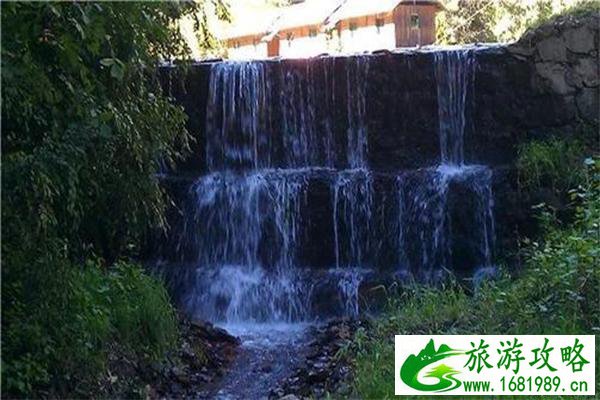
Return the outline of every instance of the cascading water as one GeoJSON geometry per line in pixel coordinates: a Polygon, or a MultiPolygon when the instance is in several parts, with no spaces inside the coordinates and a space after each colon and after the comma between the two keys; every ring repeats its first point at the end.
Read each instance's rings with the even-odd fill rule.
{"type": "Polygon", "coordinates": [[[206,162],[209,173],[197,180],[190,193],[193,212],[185,216],[186,240],[193,242],[196,252],[194,282],[182,297],[185,307],[197,316],[223,322],[264,321],[305,321],[323,317],[322,292],[335,292],[326,300],[339,305],[325,308],[335,314],[358,315],[359,289],[372,271],[406,270],[423,279],[435,277],[439,270],[491,265],[494,242],[493,201],[490,170],[483,166],[465,165],[464,140],[469,121],[470,99],[476,65],[474,51],[459,49],[435,52],[432,57],[437,85],[440,152],[440,163],[437,167],[391,174],[392,180],[369,168],[368,87],[372,56],[336,58],[326,57],[298,64],[275,61],[214,63],[211,68],[206,125],[206,162]],[[315,269],[305,247],[320,238],[307,236],[311,231],[321,235],[322,245],[311,247],[324,264],[315,269]],[[458,203],[469,200],[470,206],[466,209],[458,203]]]}
{"type": "MultiPolygon", "coordinates": [[[[332,216],[336,231],[345,230],[350,236],[336,237],[337,267],[342,262],[357,267],[365,261],[360,242],[368,239],[369,204],[362,204],[370,195],[369,175],[364,169],[339,173],[331,168],[338,164],[359,168],[366,166],[367,136],[365,120],[368,59],[363,56],[345,59],[346,78],[345,83],[346,97],[338,100],[335,96],[335,60],[329,58],[306,64],[305,68],[281,68],[275,62],[225,62],[212,65],[207,112],[207,132],[206,159],[210,174],[198,179],[192,190],[194,215],[185,217],[187,230],[198,232],[190,238],[197,243],[196,282],[183,301],[189,311],[214,321],[296,321],[314,318],[309,299],[313,284],[303,276],[308,274],[297,264],[298,229],[302,222],[301,203],[306,196],[310,177],[325,166],[335,194],[334,207],[341,209],[332,216]],[[335,153],[334,112],[343,100],[345,104],[347,125],[345,138],[347,153],[339,155],[335,153]],[[275,119],[281,121],[282,132],[273,132],[275,119]],[[323,83],[333,90],[322,93],[323,83]],[[316,82],[316,75],[324,77],[323,82],[316,82]]],[[[340,286],[339,309],[355,315],[358,305],[358,288],[349,284],[340,286]]],[[[335,279],[336,273],[328,273],[324,278],[335,279]]],[[[184,237],[190,241],[189,232],[184,237]]]]}
{"type": "Polygon", "coordinates": [[[436,167],[400,171],[374,170],[369,163],[378,143],[368,143],[373,121],[370,112],[370,79],[380,79],[373,56],[325,57],[303,62],[288,61],[220,62],[211,65],[206,115],[205,172],[190,188],[179,239],[178,259],[193,263],[176,283],[182,306],[193,316],[223,324],[244,339],[247,360],[227,376],[217,397],[228,397],[240,393],[264,396],[265,390],[288,369],[297,357],[289,348],[299,349],[307,342],[302,324],[340,315],[354,317],[361,313],[362,295],[371,288],[405,275],[427,281],[436,280],[444,270],[472,272],[475,267],[491,267],[494,244],[492,173],[489,167],[465,164],[465,140],[469,133],[471,97],[477,65],[474,50],[460,49],[433,52],[431,60],[437,86],[440,162],[436,167]],[[277,363],[271,374],[256,373],[259,363],[277,363]],[[241,378],[247,383],[241,392],[238,383],[241,378]]]}
{"type": "Polygon", "coordinates": [[[367,164],[368,138],[366,122],[367,102],[366,93],[369,70],[369,56],[358,56],[341,59],[337,63],[343,65],[345,79],[336,81],[336,58],[317,59],[301,68],[284,68],[274,61],[238,62],[223,62],[212,65],[206,120],[207,143],[206,148],[206,160],[209,171],[255,169],[279,167],[284,168],[320,167],[364,168],[367,164]],[[336,133],[336,115],[340,108],[345,110],[345,138],[336,133]],[[346,91],[343,96],[335,97],[338,86],[346,91]],[[341,147],[343,142],[346,148],[342,155],[335,149],[341,147]]]}
{"type": "Polygon", "coordinates": [[[347,104],[347,114],[348,126],[347,130],[348,146],[348,163],[350,168],[361,168],[366,167],[366,158],[368,149],[366,120],[367,98],[366,92],[367,88],[367,79],[369,68],[369,60],[367,56],[358,56],[350,59],[346,70],[347,104]]]}
{"type": "Polygon", "coordinates": [[[472,50],[465,49],[442,51],[434,53],[435,63],[435,74],[437,83],[439,130],[441,157],[441,164],[463,165],[464,161],[464,138],[467,121],[466,117],[468,100],[470,100],[469,92],[474,84],[474,76],[475,60],[472,50]]]}
{"type": "Polygon", "coordinates": [[[398,187],[402,201],[401,208],[403,212],[399,216],[399,223],[400,237],[402,241],[399,245],[403,250],[401,254],[411,253],[416,255],[412,258],[416,261],[417,268],[411,265],[406,265],[407,269],[428,273],[440,268],[448,268],[448,253],[449,249],[448,236],[449,215],[447,211],[447,194],[451,175],[434,171],[426,171],[426,179],[418,180],[416,185],[410,177],[400,175],[397,179],[398,187]]]}
{"type": "Polygon", "coordinates": [[[333,214],[334,246],[336,267],[363,267],[369,265],[370,261],[369,257],[370,241],[373,206],[373,181],[371,173],[365,169],[342,171],[338,173],[333,184],[333,214]]]}
{"type": "MultiPolygon", "coordinates": [[[[440,149],[440,164],[433,174],[433,184],[434,194],[426,194],[433,197],[436,211],[428,214],[434,218],[421,219],[419,225],[419,236],[421,240],[421,263],[427,271],[436,265],[442,268],[447,268],[452,254],[451,218],[447,211],[448,189],[450,182],[460,181],[467,184],[473,193],[476,200],[473,212],[478,233],[473,235],[474,247],[480,267],[491,266],[494,241],[493,200],[491,185],[491,172],[487,167],[481,166],[465,165],[464,144],[465,133],[469,119],[467,115],[472,97],[468,94],[473,90],[476,65],[475,53],[470,48],[435,52],[434,55],[437,90],[440,149]],[[429,240],[425,240],[426,235],[430,235],[429,240]]],[[[412,199],[413,205],[413,216],[422,214],[414,206],[415,201],[423,210],[423,189],[419,189],[412,199]]],[[[404,233],[399,237],[403,238],[408,236],[404,233]]]]}
{"type": "Polygon", "coordinates": [[[424,280],[434,279],[444,269],[464,270],[465,266],[455,263],[453,251],[457,248],[456,241],[468,242],[465,249],[472,255],[473,264],[477,266],[490,266],[492,261],[492,252],[494,240],[493,201],[491,186],[491,170],[483,166],[476,165],[457,167],[442,165],[436,168],[423,171],[419,174],[402,174],[397,177],[397,189],[399,193],[398,237],[399,259],[400,266],[411,271],[424,280]],[[453,233],[456,229],[454,218],[470,219],[467,227],[468,237],[453,238],[453,233]],[[451,198],[452,193],[460,198],[456,199],[451,198]],[[460,207],[460,212],[450,211],[460,207]],[[468,209],[461,208],[469,204],[468,209]]]}
{"type": "Polygon", "coordinates": [[[194,218],[197,231],[196,240],[198,244],[198,263],[196,288],[185,301],[188,309],[212,320],[234,322],[249,320],[281,320],[286,321],[302,319],[307,315],[306,305],[301,301],[307,289],[302,280],[297,277],[293,262],[297,244],[297,235],[302,195],[306,187],[305,176],[302,171],[261,170],[263,171],[240,175],[229,172],[211,174],[198,180],[192,189],[196,205],[194,218]]]}
{"type": "Polygon", "coordinates": [[[270,80],[264,62],[246,63],[225,62],[217,65],[211,71],[211,82],[208,103],[213,105],[207,109],[207,124],[210,135],[207,135],[206,158],[209,170],[215,171],[225,166],[230,167],[247,167],[256,168],[269,166],[268,151],[266,160],[264,148],[269,148],[269,143],[265,142],[266,136],[261,134],[270,121],[270,80]]]}

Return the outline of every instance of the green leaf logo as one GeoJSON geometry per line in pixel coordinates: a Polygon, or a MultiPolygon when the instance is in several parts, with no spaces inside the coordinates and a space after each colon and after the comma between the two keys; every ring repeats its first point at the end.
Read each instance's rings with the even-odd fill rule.
{"type": "Polygon", "coordinates": [[[428,366],[441,360],[452,356],[464,354],[464,351],[452,349],[443,343],[436,352],[433,339],[432,338],[425,347],[418,355],[411,354],[405,361],[400,370],[400,377],[405,384],[416,390],[430,392],[444,392],[456,389],[461,385],[461,381],[454,377],[461,372],[443,364],[439,364],[426,373],[425,377],[437,378],[439,382],[432,384],[426,384],[422,383],[418,380],[418,376],[421,371],[428,366]]]}

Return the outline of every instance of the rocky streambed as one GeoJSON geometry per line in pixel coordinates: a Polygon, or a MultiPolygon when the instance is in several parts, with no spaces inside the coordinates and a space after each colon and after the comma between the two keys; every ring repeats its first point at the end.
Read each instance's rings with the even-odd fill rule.
{"type": "Polygon", "coordinates": [[[345,397],[351,394],[351,370],[348,357],[346,352],[357,329],[367,324],[362,320],[348,319],[338,319],[322,325],[311,327],[308,335],[311,339],[306,348],[305,356],[289,376],[270,391],[269,398],[321,398],[329,394],[334,394],[345,397]]]}
{"type": "Polygon", "coordinates": [[[147,387],[149,396],[153,398],[238,399],[285,399],[322,398],[328,394],[349,395],[351,390],[350,382],[351,372],[344,350],[348,347],[356,329],[365,323],[358,320],[338,319],[324,323],[266,324],[230,324],[221,328],[205,322],[182,321],[183,339],[177,354],[172,358],[179,360],[151,371],[146,371],[149,379],[153,383],[147,387]]]}
{"type": "Polygon", "coordinates": [[[191,321],[181,316],[180,323],[181,337],[177,351],[169,357],[165,365],[158,366],[146,372],[146,381],[151,382],[147,387],[148,397],[153,398],[201,398],[206,397],[210,387],[220,381],[239,358],[241,342],[239,338],[231,335],[225,330],[203,321],[191,321]]]}

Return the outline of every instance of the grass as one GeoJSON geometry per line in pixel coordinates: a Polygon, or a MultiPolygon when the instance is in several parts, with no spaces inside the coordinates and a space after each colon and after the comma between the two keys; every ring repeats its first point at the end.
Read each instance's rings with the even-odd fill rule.
{"type": "Polygon", "coordinates": [[[530,190],[538,190],[542,188],[550,188],[556,193],[562,192],[566,193],[569,188],[577,187],[584,180],[585,175],[580,166],[585,154],[585,147],[579,140],[555,137],[542,141],[535,141],[523,144],[519,147],[517,165],[519,173],[519,185],[530,190]]]}
{"type": "MultiPolygon", "coordinates": [[[[544,228],[543,240],[526,242],[526,260],[524,270],[510,275],[505,270],[498,280],[485,283],[475,290],[453,280],[442,287],[410,286],[390,295],[389,305],[382,316],[372,321],[372,328],[367,331],[361,330],[356,333],[351,351],[354,357],[354,389],[358,397],[368,399],[385,399],[394,397],[394,358],[393,337],[398,334],[600,334],[600,279],[598,235],[600,216],[600,170],[597,160],[588,160],[589,167],[585,174],[584,185],[570,193],[576,219],[566,227],[555,223],[550,213],[542,211],[541,218],[544,228]]],[[[596,368],[596,385],[600,385],[600,371],[596,368]]],[[[596,350],[596,363],[600,362],[600,351],[596,350]]]]}
{"type": "MultiPolygon", "coordinates": [[[[554,326],[551,322],[545,322],[542,315],[535,319],[535,327],[528,324],[522,325],[522,321],[527,320],[527,314],[521,315],[513,309],[513,305],[520,304],[522,296],[515,293],[522,288],[518,283],[511,289],[506,286],[506,282],[492,285],[474,296],[469,294],[458,285],[441,288],[429,288],[419,287],[410,289],[409,298],[392,303],[383,317],[373,322],[373,328],[369,331],[361,330],[356,333],[353,346],[355,352],[354,365],[354,387],[357,397],[367,399],[394,399],[394,334],[498,334],[502,333],[557,334],[575,333],[598,334],[598,327],[586,327],[584,322],[577,319],[592,318],[597,320],[597,309],[594,316],[582,313],[568,321],[569,329],[554,326]],[[441,321],[430,317],[435,314],[439,315],[441,321]]],[[[565,313],[570,311],[574,304],[564,305],[565,313]]],[[[560,313],[563,306],[557,306],[551,311],[560,313]]],[[[535,299],[530,299],[528,306],[538,304],[535,299]]],[[[597,369],[596,374],[597,386],[600,379],[600,375],[597,369]]],[[[600,362],[600,355],[596,351],[596,362],[600,362]]],[[[521,278],[530,283],[531,277],[521,278]]],[[[425,398],[424,396],[402,398],[425,398]]],[[[595,284],[600,284],[597,275],[595,284]]],[[[595,301],[588,298],[588,302],[595,301]]]]}

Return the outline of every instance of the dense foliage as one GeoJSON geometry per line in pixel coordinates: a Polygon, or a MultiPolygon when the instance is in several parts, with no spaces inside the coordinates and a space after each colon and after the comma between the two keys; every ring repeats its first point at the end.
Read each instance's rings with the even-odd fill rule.
{"type": "MultiPolygon", "coordinates": [[[[161,285],[124,260],[137,255],[149,227],[164,225],[163,212],[168,200],[154,176],[162,166],[171,164],[187,150],[189,140],[183,110],[173,105],[161,90],[156,75],[158,62],[176,57],[184,60],[189,50],[176,24],[181,17],[193,18],[200,27],[206,20],[205,2],[136,2],[2,3],[2,381],[3,394],[31,396],[43,394],[65,395],[93,389],[115,346],[142,359],[160,358],[173,343],[176,332],[173,310],[161,285]]],[[[220,16],[224,11],[219,0],[214,1],[220,16]]]]}
{"type": "MultiPolygon", "coordinates": [[[[98,262],[89,261],[83,266],[67,263],[62,257],[44,257],[20,272],[18,284],[4,285],[2,296],[6,298],[3,320],[9,324],[3,328],[3,390],[13,395],[58,395],[87,396],[92,393],[108,378],[102,371],[108,371],[110,359],[121,357],[146,363],[160,360],[174,345],[177,339],[175,316],[166,292],[161,283],[147,275],[137,266],[123,262],[115,264],[108,273],[98,262]]],[[[112,388],[108,387],[107,396],[112,388]]]]}
{"type": "Polygon", "coordinates": [[[445,3],[445,11],[439,14],[437,20],[437,42],[441,44],[462,44],[466,43],[507,42],[515,41],[527,30],[545,21],[558,14],[565,13],[574,14],[591,10],[600,10],[600,4],[595,0],[534,0],[530,1],[514,0],[449,0],[445,3]]]}
{"type": "Polygon", "coordinates": [[[67,239],[70,252],[83,256],[90,249],[111,260],[130,243],[136,243],[146,224],[160,222],[160,206],[165,201],[156,181],[148,178],[157,171],[160,156],[171,162],[188,143],[183,112],[169,103],[151,77],[159,59],[184,54],[184,44],[177,30],[165,29],[180,13],[193,10],[190,5],[144,3],[140,4],[78,4],[10,3],[2,5],[2,39],[3,201],[3,222],[9,235],[5,234],[3,244],[21,247],[32,245],[51,236],[67,239]]]}
{"type": "Polygon", "coordinates": [[[518,174],[518,187],[524,201],[533,205],[539,205],[543,208],[545,213],[565,224],[572,222],[575,215],[570,190],[584,184],[586,177],[585,170],[581,167],[587,155],[597,154],[597,127],[582,123],[570,132],[563,132],[562,136],[559,132],[549,133],[546,138],[522,143],[518,149],[518,157],[516,163],[518,174]]]}
{"type": "MultiPolygon", "coordinates": [[[[528,242],[525,268],[511,277],[507,272],[497,281],[479,283],[469,289],[462,284],[451,282],[444,287],[434,288],[416,285],[402,290],[390,304],[384,316],[374,321],[372,332],[359,331],[355,339],[355,389],[361,398],[392,398],[394,391],[393,366],[393,335],[398,334],[570,334],[578,333],[597,334],[600,330],[600,270],[597,266],[600,250],[598,246],[598,234],[600,227],[600,161],[588,159],[584,183],[571,193],[576,220],[568,226],[559,226],[549,213],[543,211],[541,216],[545,229],[543,240],[528,242]]],[[[598,369],[596,381],[600,382],[598,369]]]]}

